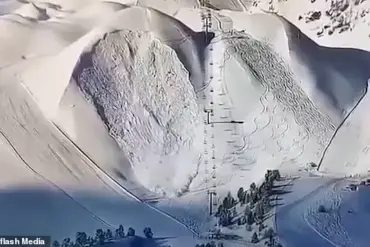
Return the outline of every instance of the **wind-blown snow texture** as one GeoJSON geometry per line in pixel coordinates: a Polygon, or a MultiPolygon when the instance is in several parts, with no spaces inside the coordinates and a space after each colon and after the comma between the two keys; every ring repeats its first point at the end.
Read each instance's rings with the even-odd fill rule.
{"type": "Polygon", "coordinates": [[[193,143],[199,122],[199,110],[197,105],[194,91],[188,79],[188,74],[171,49],[165,46],[148,33],[119,31],[109,34],[96,45],[91,53],[84,54],[81,59],[81,65],[74,71],[74,76],[81,90],[85,96],[96,108],[99,115],[106,125],[110,134],[117,142],[130,160],[139,179],[145,185],[150,187],[152,182],[167,188],[173,187],[161,183],[164,175],[168,180],[181,184],[187,181],[172,179],[178,175],[179,179],[188,177],[181,173],[187,169],[179,169],[183,166],[187,167],[196,163],[197,156],[192,156],[189,152],[193,147],[193,143]],[[160,179],[152,175],[161,170],[160,179]],[[149,44],[148,46],[139,44],[149,44]]]}

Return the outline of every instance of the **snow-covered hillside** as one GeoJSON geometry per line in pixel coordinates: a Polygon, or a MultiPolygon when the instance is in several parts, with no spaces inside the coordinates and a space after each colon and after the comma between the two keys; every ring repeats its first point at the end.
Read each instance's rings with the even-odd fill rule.
{"type": "MultiPolygon", "coordinates": [[[[306,177],[313,173],[320,177],[299,179],[289,187],[293,193],[282,198],[282,205],[276,208],[275,226],[285,246],[296,246],[298,240],[293,235],[307,238],[313,235],[311,245],[364,246],[363,235],[356,235],[349,227],[350,218],[341,223],[340,204],[348,205],[350,196],[341,191],[348,184],[339,179],[348,176],[366,177],[369,170],[367,153],[370,145],[367,128],[368,85],[370,74],[369,1],[317,1],[181,0],[121,0],[109,1],[91,0],[9,1],[0,2],[0,105],[2,112],[0,123],[2,170],[0,180],[0,214],[5,224],[0,225],[0,234],[51,235],[54,240],[74,236],[77,231],[84,231],[91,235],[99,228],[115,230],[120,224],[137,229],[139,236],[145,227],[152,227],[157,239],[153,241],[132,238],[118,242],[127,246],[167,244],[178,247],[195,245],[209,228],[214,228],[214,217],[208,215],[209,205],[207,192],[216,191],[214,206],[221,204],[226,192],[264,181],[266,169],[279,169],[285,179],[294,176],[306,177]],[[322,204],[333,209],[325,215],[317,214],[316,208],[322,204]],[[298,224],[306,233],[302,235],[290,226],[298,224]]],[[[248,232],[240,239],[227,242],[231,246],[250,244],[248,232]]],[[[364,198],[362,189],[355,198],[364,198]]],[[[241,204],[236,210],[244,210],[241,204]]]]}

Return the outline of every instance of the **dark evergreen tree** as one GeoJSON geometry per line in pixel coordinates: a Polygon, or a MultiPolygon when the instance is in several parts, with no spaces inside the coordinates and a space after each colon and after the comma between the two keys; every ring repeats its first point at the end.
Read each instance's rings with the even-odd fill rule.
{"type": "Polygon", "coordinates": [[[254,220],[253,213],[254,212],[250,211],[249,212],[246,218],[247,218],[247,223],[248,225],[252,225],[255,221],[254,220]]]}
{"type": "Polygon", "coordinates": [[[275,247],[276,245],[275,237],[275,233],[273,229],[270,227],[269,229],[265,231],[264,235],[265,236],[263,237],[268,239],[267,244],[269,247],[272,246],[270,247],[275,247]]]}
{"type": "Polygon", "coordinates": [[[250,186],[250,190],[253,191],[256,189],[256,184],[253,182],[250,186]]]}
{"type": "Polygon", "coordinates": [[[116,229],[115,233],[115,237],[118,239],[123,238],[125,237],[124,230],[123,226],[121,225],[120,224],[118,229],[116,229]]]}
{"type": "Polygon", "coordinates": [[[226,211],[222,213],[219,218],[219,225],[223,226],[225,227],[230,225],[232,221],[232,217],[230,211],[226,211]]]}
{"type": "Polygon", "coordinates": [[[255,209],[254,213],[255,213],[257,219],[262,220],[264,216],[265,212],[263,204],[260,201],[258,204],[257,202],[255,209]]]}
{"type": "Polygon", "coordinates": [[[269,200],[269,198],[265,196],[266,197],[263,197],[261,202],[263,206],[265,209],[265,211],[269,211],[267,210],[271,208],[270,198],[269,200]]]}
{"type": "Polygon", "coordinates": [[[251,211],[250,207],[247,205],[246,206],[244,210],[244,215],[247,216],[251,211]]]}
{"type": "Polygon", "coordinates": [[[211,247],[217,247],[215,241],[211,241],[210,244],[211,247]]]}
{"type": "Polygon", "coordinates": [[[253,204],[257,203],[257,202],[259,198],[259,196],[258,191],[252,191],[251,194],[251,201],[253,204]]]}
{"type": "Polygon", "coordinates": [[[218,247],[224,247],[224,246],[223,242],[219,242],[217,246],[218,247]]]}
{"type": "Polygon", "coordinates": [[[94,244],[94,240],[90,235],[87,239],[87,242],[88,246],[93,246],[94,244]]]}
{"type": "Polygon", "coordinates": [[[65,238],[62,242],[61,247],[68,247],[69,246],[71,241],[70,238],[65,238]]]}
{"type": "Polygon", "coordinates": [[[272,177],[269,178],[269,179],[265,181],[265,187],[267,192],[270,192],[272,190],[273,186],[273,182],[274,182],[272,177]]]}
{"type": "Polygon", "coordinates": [[[212,247],[210,243],[208,243],[204,246],[207,247],[212,247]]]}
{"type": "Polygon", "coordinates": [[[242,225],[246,224],[246,220],[247,221],[245,216],[241,216],[243,217],[239,217],[238,220],[238,225],[242,225]]]}
{"type": "Polygon", "coordinates": [[[223,206],[224,205],[219,205],[217,211],[215,215],[216,217],[220,217],[220,216],[224,211],[225,210],[223,206]]]}
{"type": "Polygon", "coordinates": [[[246,204],[250,202],[250,193],[247,191],[245,191],[244,202],[246,204]]]}
{"type": "Polygon", "coordinates": [[[55,240],[56,241],[53,241],[52,247],[60,247],[60,243],[59,242],[55,240]]]}
{"type": "Polygon", "coordinates": [[[148,238],[152,238],[153,236],[153,235],[152,231],[150,227],[145,227],[147,228],[144,228],[143,232],[145,237],[148,238]]]}
{"type": "Polygon", "coordinates": [[[95,238],[95,242],[99,244],[99,245],[103,245],[105,240],[105,234],[103,230],[101,229],[97,229],[96,231],[95,238]]]}
{"type": "Polygon", "coordinates": [[[269,239],[270,241],[274,238],[275,234],[274,229],[273,231],[273,227],[272,229],[271,227],[267,229],[264,234],[264,237],[269,239]]]}
{"type": "Polygon", "coordinates": [[[272,173],[272,171],[271,170],[267,170],[267,172],[265,174],[265,181],[266,181],[271,177],[272,173]]]}
{"type": "Polygon", "coordinates": [[[106,238],[107,240],[111,240],[113,237],[113,235],[111,229],[107,229],[106,234],[106,238]]]}
{"type": "Polygon", "coordinates": [[[259,223],[259,230],[258,228],[259,232],[262,232],[264,228],[264,226],[262,222],[260,225],[259,223]]]}
{"type": "Polygon", "coordinates": [[[134,229],[130,227],[128,230],[127,236],[135,236],[135,230],[134,229]]]}
{"type": "Polygon", "coordinates": [[[272,175],[274,179],[275,180],[279,180],[281,177],[280,172],[277,168],[276,170],[273,170],[272,175]]]}
{"type": "Polygon", "coordinates": [[[243,187],[240,187],[238,191],[237,192],[237,197],[239,201],[239,202],[244,203],[244,191],[243,187]]]}
{"type": "Polygon", "coordinates": [[[76,235],[75,246],[78,247],[82,247],[86,244],[87,240],[87,236],[85,232],[77,232],[76,235]]]}
{"type": "Polygon", "coordinates": [[[258,236],[256,232],[254,232],[251,238],[251,243],[258,243],[259,241],[259,240],[258,236]]]}
{"type": "Polygon", "coordinates": [[[229,209],[233,207],[235,204],[235,199],[232,197],[231,192],[228,192],[227,196],[224,198],[223,202],[223,206],[225,209],[229,209]]]}

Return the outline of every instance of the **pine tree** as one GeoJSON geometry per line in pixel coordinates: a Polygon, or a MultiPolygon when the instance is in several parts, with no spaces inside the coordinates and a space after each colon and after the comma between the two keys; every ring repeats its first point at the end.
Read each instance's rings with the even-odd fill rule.
{"type": "Polygon", "coordinates": [[[85,232],[77,232],[76,235],[75,246],[80,247],[84,246],[86,244],[87,240],[87,236],[85,232]]]}
{"type": "Polygon", "coordinates": [[[275,235],[275,231],[274,233],[273,227],[272,229],[271,227],[267,229],[264,234],[264,237],[269,239],[270,241],[271,243],[275,235]]]}
{"type": "Polygon", "coordinates": [[[277,168],[276,170],[273,170],[272,175],[274,179],[275,180],[279,180],[281,177],[280,172],[277,168]]]}
{"type": "Polygon", "coordinates": [[[256,204],[255,211],[254,211],[256,215],[257,219],[262,220],[264,216],[265,212],[264,208],[261,202],[260,202],[256,204]]]}
{"type": "Polygon", "coordinates": [[[220,216],[224,210],[224,209],[223,205],[219,205],[217,211],[215,215],[216,217],[220,217],[220,216]]]}
{"type": "Polygon", "coordinates": [[[87,242],[88,246],[93,246],[94,245],[94,241],[92,237],[90,235],[87,239],[87,242]]]}
{"type": "Polygon", "coordinates": [[[144,228],[143,232],[145,237],[148,238],[152,238],[153,236],[153,235],[152,231],[150,227],[145,227],[147,228],[144,228]]]}
{"type": "Polygon", "coordinates": [[[115,233],[115,237],[118,239],[123,238],[125,237],[124,230],[123,226],[121,225],[120,224],[118,229],[116,229],[115,233]]]}
{"type": "Polygon", "coordinates": [[[247,223],[248,225],[252,225],[254,222],[253,212],[251,211],[250,210],[247,216],[247,223]]]}
{"type": "Polygon", "coordinates": [[[68,247],[71,241],[70,242],[70,238],[65,238],[62,242],[61,247],[68,247]]]}
{"type": "Polygon", "coordinates": [[[258,236],[256,232],[254,232],[251,239],[251,243],[258,243],[259,241],[258,236]]]}
{"type": "Polygon", "coordinates": [[[96,232],[95,236],[95,240],[99,245],[103,245],[105,240],[105,234],[103,230],[101,229],[97,229],[96,232]]]}
{"type": "Polygon", "coordinates": [[[135,230],[134,229],[130,227],[128,230],[127,236],[135,236],[135,230]]]}
{"type": "Polygon", "coordinates": [[[250,193],[247,191],[245,191],[244,202],[246,204],[250,202],[250,193]]]}
{"type": "Polygon", "coordinates": [[[113,237],[113,235],[111,229],[107,229],[106,234],[106,238],[107,240],[111,240],[113,237]]]}
{"type": "Polygon", "coordinates": [[[229,209],[235,205],[235,199],[232,197],[231,192],[228,192],[227,196],[224,198],[223,202],[223,206],[225,209],[229,209]]]}
{"type": "Polygon", "coordinates": [[[262,232],[264,228],[264,226],[262,222],[259,226],[259,230],[258,228],[259,232],[262,232]]]}
{"type": "Polygon", "coordinates": [[[60,247],[60,243],[59,242],[55,240],[56,241],[53,241],[52,247],[60,247]]]}
{"type": "Polygon", "coordinates": [[[250,186],[250,190],[253,191],[256,189],[256,184],[253,182],[250,186]]]}
{"type": "Polygon", "coordinates": [[[243,203],[244,202],[243,198],[244,200],[244,191],[243,187],[240,187],[237,193],[237,195],[239,202],[243,203]]]}

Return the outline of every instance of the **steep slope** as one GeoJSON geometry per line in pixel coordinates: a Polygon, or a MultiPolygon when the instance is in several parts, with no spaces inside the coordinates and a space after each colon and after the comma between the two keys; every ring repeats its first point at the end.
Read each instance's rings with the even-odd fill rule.
{"type": "Polygon", "coordinates": [[[110,135],[114,138],[128,158],[133,167],[136,175],[143,185],[154,190],[158,187],[167,190],[180,187],[187,182],[187,178],[194,171],[198,156],[197,151],[193,149],[199,123],[199,111],[192,86],[188,80],[186,71],[170,49],[154,39],[150,33],[120,31],[109,34],[95,45],[92,51],[83,55],[79,65],[74,69],[73,77],[84,96],[95,108],[101,119],[107,127],[110,135]],[[161,176],[151,176],[161,169],[161,176]]]}
{"type": "Polygon", "coordinates": [[[50,122],[44,118],[36,105],[14,77],[2,77],[0,106],[3,113],[0,119],[1,125],[0,129],[2,143],[1,151],[10,163],[3,165],[3,169],[11,169],[2,171],[2,181],[7,181],[10,175],[18,170],[20,182],[14,179],[2,186],[1,195],[1,212],[2,218],[6,219],[16,211],[16,217],[7,224],[1,224],[0,231],[4,234],[30,233],[31,229],[33,234],[50,234],[54,239],[68,236],[73,237],[76,231],[84,230],[90,234],[98,227],[107,228],[114,228],[123,223],[141,229],[151,223],[147,219],[165,224],[157,229],[159,236],[171,235],[181,237],[186,237],[192,234],[186,228],[169,217],[150,208],[136,199],[84,154],[50,122]],[[66,216],[75,217],[69,221],[66,216]],[[149,213],[143,218],[144,212],[149,213]],[[72,224],[79,220],[81,223],[72,224]],[[50,228],[50,225],[58,225],[50,228]]]}
{"type": "MultiPolygon", "coordinates": [[[[7,69],[10,74],[15,70],[25,86],[30,92],[46,116],[54,120],[59,127],[86,153],[104,167],[109,173],[127,185],[123,180],[135,181],[129,162],[124,156],[128,157],[128,152],[123,153],[107,134],[105,125],[101,124],[89,107],[80,99],[81,95],[74,93],[76,88],[72,85],[66,90],[73,70],[77,71],[81,69],[76,64],[84,50],[89,51],[94,43],[99,41],[105,34],[118,29],[143,30],[149,31],[156,37],[174,49],[187,71],[183,67],[178,69],[184,78],[189,76],[194,88],[199,88],[202,80],[202,68],[200,64],[201,49],[196,44],[203,45],[204,36],[195,33],[179,22],[157,11],[140,7],[124,8],[114,3],[108,4],[99,6],[105,8],[107,12],[121,10],[112,18],[111,22],[103,23],[100,27],[93,30],[55,56],[52,56],[25,61],[16,66],[7,69]],[[142,22],[132,23],[127,20],[141,16],[142,22]],[[100,141],[94,145],[90,145],[94,136],[100,136],[100,141]],[[103,153],[108,144],[110,151],[103,153]],[[46,70],[53,73],[42,73],[46,70]],[[83,113],[90,112],[88,117],[83,113]],[[95,127],[88,128],[83,125],[95,127]],[[64,95],[65,91],[69,96],[64,95]],[[64,100],[64,96],[69,99],[64,100]]],[[[85,9],[96,9],[96,4],[83,9],[85,13],[74,14],[69,20],[78,20],[86,29],[93,26],[90,21],[101,18],[96,12],[90,12],[85,9]]],[[[191,163],[184,166],[183,176],[171,178],[172,181],[177,181],[172,190],[180,189],[187,182],[189,172],[194,171],[198,161],[199,152],[195,152],[196,160],[190,157],[191,163]]],[[[138,39],[139,54],[146,51],[144,40],[138,39]]],[[[164,74],[158,71],[165,80],[172,81],[178,79],[170,74],[164,74]]],[[[177,141],[185,143],[191,137],[189,136],[177,141]]],[[[144,196],[138,189],[135,195],[144,196]]],[[[111,53],[114,54],[115,45],[111,44],[112,49],[111,53]]],[[[162,142],[162,137],[158,136],[158,143],[162,142]]],[[[177,55],[167,51],[172,57],[177,55]]],[[[142,176],[149,176],[142,173],[136,172],[142,176]]],[[[164,163],[173,162],[172,158],[164,163]]],[[[155,183],[150,185],[153,190],[155,183]]],[[[170,102],[174,101],[178,99],[173,98],[170,102]]],[[[124,127],[131,129],[130,125],[124,127]]],[[[115,42],[121,42],[118,38],[115,42]]],[[[131,58],[135,58],[134,52],[131,58]]],[[[191,144],[185,144],[190,148],[191,144]]],[[[188,90],[193,91],[191,86],[188,90]]],[[[162,179],[162,183],[167,183],[162,179]]],[[[181,174],[180,170],[177,174],[181,174]]]]}
{"type": "Polygon", "coordinates": [[[288,38],[288,44],[293,67],[300,79],[302,87],[306,89],[306,92],[313,101],[320,105],[323,112],[329,112],[333,110],[335,115],[331,114],[332,119],[334,119],[338,122],[342,121],[349,112],[357,103],[364,94],[367,87],[367,81],[370,76],[368,69],[370,62],[370,53],[362,50],[347,48],[334,48],[319,46],[296,27],[283,18],[279,17],[283,24],[288,38]]]}
{"type": "Polygon", "coordinates": [[[369,161],[369,150],[370,140],[368,127],[369,122],[369,118],[366,113],[368,110],[370,102],[369,99],[369,93],[368,90],[366,94],[362,99],[357,106],[349,116],[338,131],[335,136],[325,155],[321,165],[320,170],[334,173],[338,175],[354,175],[367,174],[369,171],[368,159],[369,161]]]}

